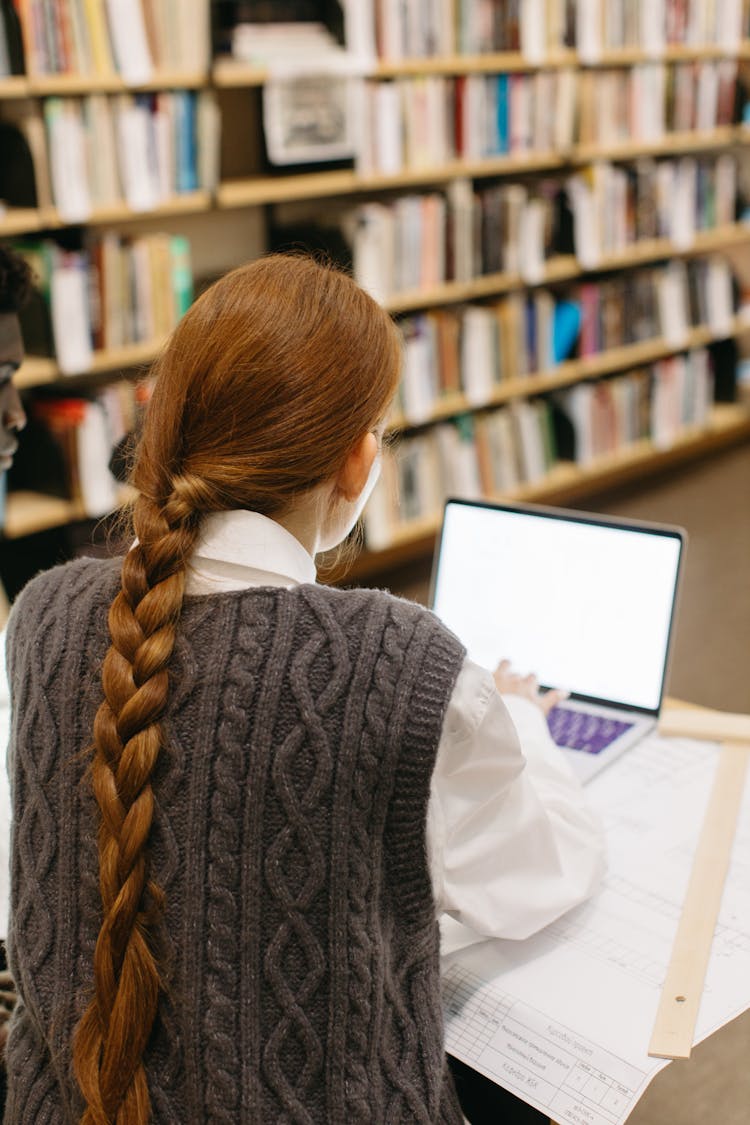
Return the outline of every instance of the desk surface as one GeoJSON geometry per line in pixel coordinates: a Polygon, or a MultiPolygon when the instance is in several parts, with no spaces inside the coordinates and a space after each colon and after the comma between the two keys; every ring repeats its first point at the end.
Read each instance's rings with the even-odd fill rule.
{"type": "MultiPolygon", "coordinates": [[[[663,1062],[648,1057],[647,1051],[656,1010],[717,756],[712,744],[648,737],[590,783],[590,797],[603,819],[609,839],[610,869],[600,894],[524,943],[490,942],[455,950],[446,957],[446,1039],[450,1052],[518,1094],[555,1121],[586,1120],[595,1125],[622,1125],[663,1062]]],[[[728,886],[697,1030],[697,1039],[703,1039],[750,1005],[750,894],[738,868],[728,886]]],[[[750,865],[750,833],[743,831],[739,840],[738,860],[750,865]]],[[[750,794],[746,793],[743,814],[750,825],[750,794]]]]}

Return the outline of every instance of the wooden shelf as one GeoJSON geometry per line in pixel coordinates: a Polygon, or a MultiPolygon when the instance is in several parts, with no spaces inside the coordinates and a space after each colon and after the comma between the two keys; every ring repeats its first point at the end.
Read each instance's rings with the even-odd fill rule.
{"type": "MultiPolygon", "coordinates": [[[[750,408],[739,404],[718,404],[713,408],[708,424],[701,428],[692,427],[685,430],[669,448],[658,448],[649,440],[642,440],[584,465],[560,461],[540,480],[523,484],[507,493],[492,495],[493,500],[516,500],[563,504],[652,475],[719,451],[750,437],[750,408]]],[[[336,581],[347,582],[382,572],[429,555],[440,527],[440,516],[405,522],[394,534],[391,545],[379,551],[364,551],[348,571],[334,576],[336,581]]]]}
{"type": "Polygon", "coordinates": [[[500,157],[479,161],[454,161],[438,167],[409,169],[394,175],[381,174],[362,176],[352,169],[287,176],[262,176],[226,181],[219,185],[216,199],[220,208],[231,208],[308,198],[355,194],[446,182],[459,177],[485,177],[530,173],[564,167],[569,162],[563,152],[500,157]]]}
{"type": "Polygon", "coordinates": [[[645,154],[656,155],[724,148],[750,142],[750,130],[740,127],[728,126],[706,131],[693,131],[668,134],[656,142],[632,142],[608,146],[578,146],[554,152],[507,155],[475,161],[455,160],[440,166],[407,169],[397,174],[360,175],[353,169],[295,175],[259,176],[222,181],[217,189],[217,203],[220,208],[227,209],[310,198],[331,197],[442,183],[461,177],[479,178],[528,174],[601,160],[629,160],[645,154]]]}
{"type": "Polygon", "coordinates": [[[0,79],[0,99],[53,96],[74,96],[95,93],[119,93],[131,91],[156,91],[164,89],[198,89],[209,84],[209,76],[206,72],[169,70],[154,73],[153,77],[144,83],[134,84],[125,82],[121,76],[115,73],[107,74],[56,74],[29,76],[18,76],[0,79]]]}
{"type": "Polygon", "coordinates": [[[211,192],[199,190],[177,194],[162,202],[155,209],[144,211],[134,211],[123,202],[104,207],[95,208],[87,218],[75,222],[62,218],[56,208],[37,209],[29,208],[10,208],[0,213],[0,237],[4,237],[36,231],[82,225],[88,226],[115,223],[135,222],[144,219],[206,212],[212,207],[211,192]]]}
{"type": "MultiPolygon", "coordinates": [[[[101,518],[88,516],[81,502],[68,500],[30,491],[9,492],[6,501],[6,520],[3,533],[7,539],[23,537],[81,520],[101,518]]],[[[135,493],[129,488],[124,486],[120,491],[120,505],[127,503],[135,493]]]]}
{"type": "Polygon", "coordinates": [[[12,76],[0,78],[0,99],[11,99],[22,98],[28,96],[28,79],[24,76],[12,76]]]}
{"type": "Polygon", "coordinates": [[[7,237],[38,230],[42,228],[42,212],[35,208],[2,208],[0,212],[0,237],[7,237]]]}
{"type": "Polygon", "coordinates": [[[743,143],[746,139],[742,130],[735,125],[699,131],[666,132],[663,136],[652,141],[644,140],[636,140],[616,143],[609,145],[577,145],[571,150],[570,162],[580,164],[600,160],[629,160],[645,155],[667,155],[671,153],[685,153],[727,147],[737,143],[743,143]]]}
{"type": "Polygon", "coordinates": [[[166,339],[137,343],[114,348],[95,351],[89,368],[81,372],[63,374],[54,359],[41,357],[30,356],[25,359],[14,380],[16,386],[20,389],[25,390],[38,386],[56,383],[64,384],[68,379],[81,375],[92,375],[150,364],[158,355],[167,340],[166,339]]]}
{"type": "MultiPolygon", "coordinates": [[[[380,60],[366,73],[370,78],[381,79],[426,75],[458,75],[484,73],[528,72],[562,67],[593,68],[624,67],[646,62],[674,62],[728,58],[726,48],[717,44],[706,44],[698,46],[668,45],[658,57],[640,48],[605,48],[595,62],[584,59],[573,49],[559,49],[549,53],[539,62],[532,62],[519,52],[499,52],[482,54],[416,57],[388,61],[380,60]]],[[[214,85],[225,88],[261,86],[269,78],[269,70],[267,66],[246,64],[227,57],[215,60],[212,74],[214,85]]],[[[750,57],[750,41],[744,41],[737,52],[739,57],[750,57]]]]}
{"type": "Polygon", "coordinates": [[[484,275],[465,281],[448,281],[427,288],[398,292],[386,298],[382,303],[390,312],[395,314],[502,294],[507,292],[570,281],[587,274],[630,268],[674,257],[685,257],[717,251],[750,240],[750,223],[735,223],[704,231],[697,231],[692,244],[687,247],[677,247],[668,239],[650,239],[637,242],[617,253],[604,256],[596,266],[583,269],[573,255],[560,255],[546,261],[543,275],[532,283],[520,275],[501,272],[484,275]]]}

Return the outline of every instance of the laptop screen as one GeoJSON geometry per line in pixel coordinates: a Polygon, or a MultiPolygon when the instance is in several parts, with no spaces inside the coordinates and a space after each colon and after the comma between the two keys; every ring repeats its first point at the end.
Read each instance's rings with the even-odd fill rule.
{"type": "Polygon", "coordinates": [[[683,539],[680,530],[623,523],[570,512],[448,501],[435,561],[432,604],[436,613],[465,644],[470,658],[491,670],[506,657],[518,672],[535,672],[542,686],[566,688],[576,697],[657,712],[661,702],[683,539]]]}

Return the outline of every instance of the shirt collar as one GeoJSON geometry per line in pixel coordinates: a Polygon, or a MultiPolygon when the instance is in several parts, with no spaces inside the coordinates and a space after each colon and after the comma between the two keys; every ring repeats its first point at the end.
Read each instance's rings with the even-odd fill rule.
{"type": "Polygon", "coordinates": [[[195,549],[192,564],[199,569],[203,560],[262,573],[278,581],[273,584],[290,585],[316,582],[316,571],[314,559],[296,538],[280,524],[259,513],[246,510],[210,513],[203,520],[200,537],[195,549]]]}

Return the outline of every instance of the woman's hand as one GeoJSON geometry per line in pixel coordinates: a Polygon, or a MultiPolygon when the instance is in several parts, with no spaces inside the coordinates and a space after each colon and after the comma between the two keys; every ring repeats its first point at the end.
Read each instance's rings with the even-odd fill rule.
{"type": "Polygon", "coordinates": [[[527,699],[539,707],[546,716],[558,704],[569,696],[566,691],[554,689],[541,694],[539,689],[538,678],[533,674],[522,676],[513,672],[510,661],[502,659],[493,673],[496,686],[500,693],[518,695],[527,699]]]}

